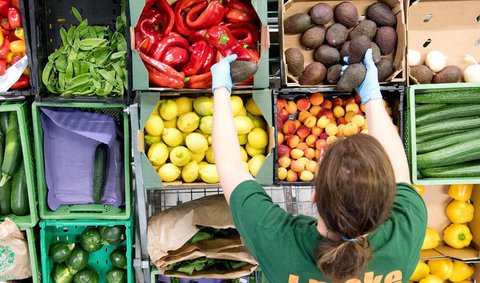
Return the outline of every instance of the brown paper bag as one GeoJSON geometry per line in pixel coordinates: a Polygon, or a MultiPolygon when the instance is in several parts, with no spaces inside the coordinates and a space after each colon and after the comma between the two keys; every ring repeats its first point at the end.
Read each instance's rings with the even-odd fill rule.
{"type": "Polygon", "coordinates": [[[8,218],[6,218],[3,223],[0,224],[0,280],[18,280],[31,277],[31,269],[28,245],[24,236],[15,223],[8,218]]]}
{"type": "Polygon", "coordinates": [[[259,265],[248,251],[238,234],[227,237],[201,241],[193,244],[188,242],[199,230],[196,226],[201,226],[221,229],[234,228],[233,220],[227,203],[222,195],[214,195],[191,201],[158,213],[149,220],[148,227],[148,252],[152,261],[162,273],[172,276],[179,276],[191,278],[202,278],[202,277],[231,279],[248,275],[259,265]],[[167,270],[169,265],[182,261],[196,259],[203,257],[247,262],[246,266],[224,274],[220,274],[206,271],[196,272],[191,275],[167,270]]]}

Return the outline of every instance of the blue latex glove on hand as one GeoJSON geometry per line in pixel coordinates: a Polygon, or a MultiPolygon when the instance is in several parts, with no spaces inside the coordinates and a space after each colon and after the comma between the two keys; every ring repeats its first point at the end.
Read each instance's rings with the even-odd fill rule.
{"type": "Polygon", "coordinates": [[[230,73],[230,63],[236,60],[237,56],[238,55],[234,54],[224,58],[220,61],[211,67],[212,79],[212,92],[219,88],[224,87],[231,93],[231,89],[233,85],[230,73]]]}
{"type": "Polygon", "coordinates": [[[378,80],[378,70],[373,60],[372,49],[368,49],[365,54],[363,62],[366,68],[366,75],[364,80],[360,86],[356,90],[359,94],[361,98],[363,104],[366,104],[368,101],[378,99],[383,99],[380,90],[380,86],[378,80]]]}

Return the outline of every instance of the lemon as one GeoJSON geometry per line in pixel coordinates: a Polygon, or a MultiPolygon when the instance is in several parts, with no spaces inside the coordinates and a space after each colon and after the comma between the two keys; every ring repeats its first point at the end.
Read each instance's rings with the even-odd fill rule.
{"type": "Polygon", "coordinates": [[[238,135],[239,144],[241,145],[245,145],[248,141],[247,134],[241,134],[243,135],[238,135]]]}
{"type": "Polygon", "coordinates": [[[243,105],[243,100],[238,96],[234,95],[230,97],[230,102],[233,115],[234,116],[235,116],[239,115],[242,111],[243,105]]]}
{"type": "Polygon", "coordinates": [[[260,128],[264,129],[266,128],[266,124],[262,116],[256,116],[251,114],[247,112],[247,117],[249,117],[253,123],[255,128],[260,128]]]}
{"type": "Polygon", "coordinates": [[[193,107],[196,113],[197,112],[199,115],[204,116],[208,116],[213,114],[213,100],[211,97],[207,97],[203,96],[205,97],[199,97],[193,100],[193,107]]]}
{"type": "Polygon", "coordinates": [[[213,133],[212,132],[213,124],[213,117],[211,116],[205,116],[200,119],[200,123],[199,127],[202,133],[209,134],[213,133]]]}
{"type": "Polygon", "coordinates": [[[163,122],[164,124],[164,128],[176,128],[176,126],[177,118],[175,118],[171,120],[167,120],[163,122]]]}
{"type": "Polygon", "coordinates": [[[161,142],[161,137],[159,136],[155,136],[145,135],[145,137],[144,138],[147,145],[151,145],[155,143],[161,142]]]}
{"type": "Polygon", "coordinates": [[[182,146],[177,146],[170,151],[170,161],[175,165],[180,167],[184,166],[190,161],[191,157],[190,152],[186,147],[182,146]]]}
{"type": "Polygon", "coordinates": [[[166,163],[159,168],[158,173],[163,182],[172,182],[174,181],[180,176],[181,172],[179,168],[175,165],[171,163],[166,163]]]}
{"type": "Polygon", "coordinates": [[[258,106],[255,102],[253,98],[249,98],[245,106],[247,111],[252,114],[256,116],[261,116],[262,114],[258,106]]]}
{"type": "Polygon", "coordinates": [[[194,161],[191,161],[182,168],[182,170],[181,175],[184,182],[190,183],[194,181],[198,178],[199,174],[199,166],[197,162],[193,160],[194,161]]]}
{"type": "Polygon", "coordinates": [[[256,149],[262,149],[262,150],[267,146],[268,142],[268,136],[265,130],[264,130],[260,128],[255,128],[249,133],[248,134],[247,138],[248,140],[248,144],[252,147],[256,149]]]}
{"type": "Polygon", "coordinates": [[[167,100],[161,104],[159,110],[160,116],[165,120],[171,120],[177,117],[178,110],[177,108],[177,104],[172,100],[167,100]]]}
{"type": "Polygon", "coordinates": [[[175,102],[177,105],[177,116],[179,116],[185,113],[192,112],[193,110],[192,102],[190,98],[186,97],[180,97],[176,99],[175,102]]]}
{"type": "Polygon", "coordinates": [[[159,166],[164,164],[168,158],[169,154],[168,148],[165,144],[160,142],[161,143],[155,143],[151,145],[147,153],[147,156],[150,162],[155,166],[159,166]]]}
{"type": "Polygon", "coordinates": [[[185,133],[189,133],[194,131],[198,128],[200,120],[200,117],[194,112],[188,112],[179,116],[177,120],[177,128],[181,131],[185,133]]]}
{"type": "Polygon", "coordinates": [[[205,154],[206,159],[208,163],[213,164],[215,163],[215,161],[212,147],[210,146],[207,150],[205,154]]]}
{"type": "Polygon", "coordinates": [[[247,116],[247,112],[245,107],[242,106],[239,112],[236,116],[247,116]]]}
{"type": "Polygon", "coordinates": [[[201,166],[199,170],[200,179],[207,183],[218,183],[219,181],[218,175],[217,173],[216,166],[212,164],[206,164],[202,166],[201,166]]]}
{"type": "Polygon", "coordinates": [[[264,148],[260,149],[255,148],[253,147],[248,143],[245,145],[245,149],[248,154],[249,155],[253,157],[254,156],[263,154],[265,150],[264,148]]]}
{"type": "Polygon", "coordinates": [[[207,140],[202,134],[198,133],[191,133],[186,137],[185,142],[189,150],[195,153],[200,153],[205,152],[208,148],[208,142],[207,140]]]}
{"type": "Polygon", "coordinates": [[[178,129],[174,128],[165,128],[162,134],[162,138],[166,145],[171,146],[169,147],[174,147],[178,146],[182,144],[183,138],[182,134],[178,129]]]}
{"type": "Polygon", "coordinates": [[[235,116],[234,119],[236,130],[238,135],[244,134],[248,134],[252,129],[254,126],[253,121],[252,123],[251,119],[246,116],[235,116]]]}
{"type": "Polygon", "coordinates": [[[242,158],[242,161],[246,162],[248,159],[248,155],[246,151],[243,147],[240,147],[241,154],[242,158]]]}
{"type": "Polygon", "coordinates": [[[266,158],[264,155],[255,155],[248,161],[248,165],[250,173],[255,177],[258,173],[266,158]]]}
{"type": "Polygon", "coordinates": [[[145,125],[145,129],[148,134],[148,135],[155,136],[159,136],[162,134],[164,127],[164,123],[161,117],[157,115],[151,115],[147,121],[145,125]]]}
{"type": "Polygon", "coordinates": [[[243,163],[247,171],[249,171],[249,166],[247,162],[245,161],[243,161],[243,163]]]}
{"type": "Polygon", "coordinates": [[[202,162],[202,160],[203,160],[205,156],[205,152],[195,153],[194,154],[191,150],[190,152],[191,160],[196,161],[198,163],[202,162]]]}

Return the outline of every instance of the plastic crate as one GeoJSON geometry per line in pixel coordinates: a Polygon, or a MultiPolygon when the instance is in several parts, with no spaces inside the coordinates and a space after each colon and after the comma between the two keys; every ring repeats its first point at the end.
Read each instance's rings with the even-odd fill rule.
{"type": "Polygon", "coordinates": [[[38,198],[40,217],[43,219],[129,219],[132,207],[131,200],[130,146],[130,131],[128,114],[124,105],[118,104],[84,103],[63,103],[61,104],[49,102],[35,102],[32,106],[35,147],[35,155],[37,171],[38,198]],[[41,114],[40,107],[62,107],[75,108],[86,111],[92,111],[110,115],[116,118],[118,130],[122,131],[123,136],[124,170],[125,196],[125,206],[115,207],[113,205],[103,204],[62,205],[55,211],[50,210],[47,205],[47,186],[45,176],[43,142],[43,131],[40,118],[41,114]]]}
{"type": "Polygon", "coordinates": [[[41,281],[41,273],[37,247],[38,239],[34,229],[32,228],[27,228],[23,231],[25,231],[26,236],[29,249],[29,253],[31,265],[32,277],[32,282],[35,283],[40,283],[41,281]]]}
{"type": "MultiPolygon", "coordinates": [[[[158,269],[154,269],[151,273],[151,283],[159,283],[161,282],[166,283],[170,283],[170,277],[162,276],[159,270],[158,269]]],[[[179,282],[182,283],[192,282],[199,283],[212,283],[223,282],[222,279],[215,279],[203,278],[199,279],[189,278],[179,278],[179,282]]],[[[240,283],[260,283],[262,282],[258,280],[258,276],[256,271],[249,276],[245,276],[238,279],[240,283]]],[[[227,281],[231,283],[231,280],[227,281]]]]}
{"type": "MultiPolygon", "coordinates": [[[[139,92],[138,96],[140,99],[140,117],[135,117],[131,116],[132,122],[133,125],[138,125],[139,129],[133,129],[133,132],[139,132],[131,136],[136,139],[139,145],[143,145],[143,130],[146,123],[157,103],[161,97],[169,96],[173,98],[180,96],[180,93],[139,92]]],[[[241,93],[233,92],[240,96],[247,94],[253,97],[261,111],[270,129],[269,133],[270,137],[270,145],[274,147],[273,136],[273,131],[271,92],[268,90],[255,90],[241,93]]],[[[144,189],[159,189],[163,187],[162,182],[156,171],[154,169],[147,157],[146,152],[140,146],[133,149],[141,151],[141,160],[142,174],[137,175],[142,176],[143,182],[144,189]]],[[[273,165],[274,160],[272,152],[273,148],[269,151],[265,161],[255,179],[262,185],[271,185],[273,182],[273,165]]],[[[179,186],[184,188],[191,187],[219,187],[219,184],[209,184],[183,183],[181,184],[173,183],[167,187],[179,186]]],[[[195,95],[204,95],[201,91],[195,95]]]]}
{"type": "Polygon", "coordinates": [[[461,184],[480,184],[480,176],[476,177],[444,178],[425,178],[420,175],[417,166],[417,152],[416,131],[415,94],[436,93],[474,92],[480,95],[480,83],[467,83],[455,84],[451,84],[430,84],[409,86],[407,93],[408,105],[407,112],[409,129],[408,130],[408,137],[405,141],[407,150],[409,154],[411,165],[411,170],[412,180],[414,184],[427,185],[438,185],[461,184]]]}
{"type": "Polygon", "coordinates": [[[33,62],[35,62],[31,59],[36,57],[33,54],[31,46],[30,47],[31,42],[30,37],[31,37],[30,32],[31,34],[30,27],[30,22],[26,19],[28,19],[28,5],[25,4],[23,0],[18,1],[19,5],[19,9],[21,13],[22,19],[22,27],[24,28],[24,32],[26,48],[26,54],[28,58],[28,64],[31,70],[29,77],[30,82],[30,86],[23,90],[12,90],[4,92],[0,92],[0,96],[5,97],[10,97],[29,96],[33,94],[32,89],[33,91],[33,86],[37,84],[36,79],[37,79],[33,74],[32,69],[33,71],[33,62]]]}
{"type": "Polygon", "coordinates": [[[49,249],[52,244],[61,241],[71,243],[78,242],[77,237],[81,235],[84,230],[89,227],[112,226],[125,226],[126,239],[117,246],[103,245],[101,249],[97,251],[89,253],[88,265],[94,268],[99,274],[99,282],[106,282],[106,274],[112,267],[109,256],[119,246],[126,248],[127,268],[127,283],[134,282],[132,263],[132,251],[133,239],[132,224],[131,220],[75,220],[71,221],[53,220],[42,220],[40,223],[40,245],[42,265],[42,275],[43,283],[53,282],[50,275],[54,264],[49,255],[49,249]]]}
{"type": "Polygon", "coordinates": [[[23,163],[25,167],[29,208],[29,214],[24,216],[17,216],[13,214],[5,215],[0,216],[0,220],[4,220],[6,216],[9,218],[22,228],[34,227],[38,221],[37,203],[35,183],[35,176],[33,156],[32,145],[32,138],[30,133],[31,121],[29,114],[29,109],[26,102],[12,103],[0,103],[0,112],[16,112],[18,119],[20,137],[22,149],[23,163]]]}
{"type": "MultiPolygon", "coordinates": [[[[129,9],[127,0],[71,0],[67,1],[59,0],[28,0],[29,6],[30,20],[32,39],[32,56],[37,59],[33,63],[32,74],[36,75],[34,91],[37,100],[56,101],[110,102],[111,103],[129,103],[130,88],[125,90],[123,97],[103,97],[93,96],[61,97],[57,95],[49,93],[42,82],[42,73],[45,66],[48,61],[48,56],[61,46],[60,27],[63,26],[78,25],[78,21],[71,12],[72,7],[77,8],[83,18],[87,18],[89,25],[109,26],[114,29],[116,19],[121,13],[121,8],[124,3],[127,22],[125,37],[128,45],[130,40],[129,25],[129,9]]],[[[130,65],[130,53],[127,51],[127,69],[129,84],[131,86],[130,65]]]]}

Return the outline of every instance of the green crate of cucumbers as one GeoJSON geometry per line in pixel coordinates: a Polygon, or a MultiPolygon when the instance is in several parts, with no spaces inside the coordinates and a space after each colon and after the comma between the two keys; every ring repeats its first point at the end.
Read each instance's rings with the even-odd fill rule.
{"type": "Polygon", "coordinates": [[[40,224],[40,242],[42,266],[42,277],[44,283],[55,282],[87,282],[91,283],[102,282],[112,283],[123,282],[134,282],[132,264],[132,220],[71,220],[67,221],[61,220],[42,220],[40,224]]]}
{"type": "Polygon", "coordinates": [[[480,84],[476,83],[468,84],[452,84],[416,85],[408,88],[408,119],[409,129],[407,143],[407,148],[410,152],[412,180],[415,184],[427,185],[440,184],[451,184],[480,183],[480,84]]]}
{"type": "Polygon", "coordinates": [[[31,121],[28,114],[29,109],[26,102],[13,103],[5,102],[0,104],[0,156],[2,176],[0,179],[0,220],[9,218],[22,228],[33,227],[38,221],[38,215],[37,210],[33,154],[32,149],[30,130],[31,121]]]}

